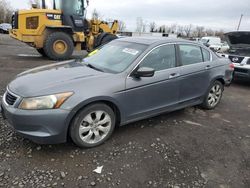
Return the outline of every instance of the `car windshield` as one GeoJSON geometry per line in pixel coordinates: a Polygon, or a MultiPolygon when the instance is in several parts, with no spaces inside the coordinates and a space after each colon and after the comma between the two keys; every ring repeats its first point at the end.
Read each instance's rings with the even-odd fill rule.
{"type": "Polygon", "coordinates": [[[131,65],[134,61],[147,47],[148,46],[140,44],[118,41],[114,41],[110,43],[105,45],[99,49],[95,50],[88,55],[83,61],[86,64],[101,71],[105,72],[114,73],[118,73],[122,72],[131,65]]]}

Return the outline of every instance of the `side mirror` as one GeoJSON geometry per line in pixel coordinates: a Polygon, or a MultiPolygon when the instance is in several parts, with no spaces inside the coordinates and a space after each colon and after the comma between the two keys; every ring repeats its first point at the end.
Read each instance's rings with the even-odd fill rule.
{"type": "Polygon", "coordinates": [[[38,8],[38,4],[34,3],[33,2],[32,7],[33,9],[37,9],[38,8]]]}
{"type": "Polygon", "coordinates": [[[135,71],[133,75],[138,78],[143,77],[153,77],[155,73],[155,70],[151,68],[147,67],[143,67],[139,68],[136,72],[135,71]]]}

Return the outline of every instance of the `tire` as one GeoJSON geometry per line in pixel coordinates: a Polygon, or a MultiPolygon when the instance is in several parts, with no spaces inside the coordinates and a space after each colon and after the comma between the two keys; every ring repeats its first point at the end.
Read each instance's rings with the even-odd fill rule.
{"type": "Polygon", "coordinates": [[[217,107],[220,102],[223,95],[224,87],[224,85],[219,81],[215,81],[209,88],[208,92],[207,92],[203,102],[201,106],[203,108],[207,110],[211,110],[217,107]]]}
{"type": "Polygon", "coordinates": [[[70,126],[70,136],[73,141],[76,145],[80,147],[87,148],[95,147],[104,143],[112,134],[114,130],[115,126],[116,119],[114,111],[108,106],[106,104],[100,103],[96,103],[98,104],[89,105],[79,112],[73,120],[70,126]]]}
{"type": "Polygon", "coordinates": [[[44,48],[43,48],[45,53],[50,59],[58,61],[59,60],[65,60],[69,59],[72,55],[74,50],[74,45],[73,41],[69,35],[63,32],[53,32],[55,33],[51,33],[47,38],[44,44],[44,48]]]}
{"type": "Polygon", "coordinates": [[[99,45],[103,45],[108,43],[112,41],[113,40],[117,39],[118,37],[116,35],[108,34],[106,36],[105,35],[101,41],[101,44],[99,45]]]}
{"type": "Polygon", "coordinates": [[[47,56],[45,53],[43,48],[39,49],[37,49],[37,52],[44,57],[48,57],[47,56]]]}

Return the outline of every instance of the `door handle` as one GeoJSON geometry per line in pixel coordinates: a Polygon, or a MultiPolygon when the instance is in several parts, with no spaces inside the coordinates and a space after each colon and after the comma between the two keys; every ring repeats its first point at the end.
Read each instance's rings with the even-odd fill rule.
{"type": "Polygon", "coordinates": [[[211,68],[211,67],[212,66],[208,65],[204,68],[207,70],[211,68]]]}
{"type": "Polygon", "coordinates": [[[172,79],[180,76],[180,74],[178,73],[172,73],[171,75],[170,73],[169,79],[172,79]]]}

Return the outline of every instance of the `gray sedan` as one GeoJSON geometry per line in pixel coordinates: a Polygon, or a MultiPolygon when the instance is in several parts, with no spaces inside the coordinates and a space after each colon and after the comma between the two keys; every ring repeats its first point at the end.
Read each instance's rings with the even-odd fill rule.
{"type": "Polygon", "coordinates": [[[233,66],[228,59],[221,58],[205,47],[199,44],[183,40],[158,38],[120,38],[92,52],[84,60],[73,60],[48,66],[40,67],[21,73],[8,85],[7,90],[3,97],[1,107],[3,116],[18,133],[38,143],[49,144],[61,143],[66,142],[69,137],[80,147],[93,147],[101,144],[109,138],[114,130],[115,126],[123,125],[160,114],[195,105],[199,105],[206,109],[214,109],[220,102],[224,88],[232,78],[233,66]]]}

